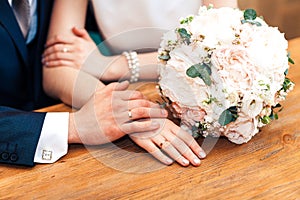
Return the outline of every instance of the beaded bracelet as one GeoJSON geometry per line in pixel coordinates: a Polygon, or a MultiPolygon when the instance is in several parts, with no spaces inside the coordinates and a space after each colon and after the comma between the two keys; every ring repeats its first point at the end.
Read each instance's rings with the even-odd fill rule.
{"type": "Polygon", "coordinates": [[[126,51],[121,54],[124,55],[127,60],[130,73],[131,73],[130,80],[131,83],[137,82],[139,78],[139,68],[140,66],[139,61],[137,56],[137,52],[133,51],[129,51],[129,52],[126,51]]]}

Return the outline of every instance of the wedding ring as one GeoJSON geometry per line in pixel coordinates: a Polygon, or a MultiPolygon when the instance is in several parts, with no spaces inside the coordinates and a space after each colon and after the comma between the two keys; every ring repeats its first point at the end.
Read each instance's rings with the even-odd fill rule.
{"type": "Polygon", "coordinates": [[[64,47],[62,50],[63,53],[66,53],[70,50],[66,47],[64,47]]]}
{"type": "Polygon", "coordinates": [[[130,120],[132,118],[132,114],[131,110],[128,110],[128,116],[130,120]]]}
{"type": "Polygon", "coordinates": [[[169,143],[167,142],[169,141],[165,140],[158,145],[160,146],[158,147],[163,148],[163,145],[164,147],[166,143],[169,143]]]}

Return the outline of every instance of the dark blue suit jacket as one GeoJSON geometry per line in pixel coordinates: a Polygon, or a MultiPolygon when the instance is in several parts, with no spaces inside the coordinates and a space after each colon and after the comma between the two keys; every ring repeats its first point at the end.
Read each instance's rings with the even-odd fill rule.
{"type": "Polygon", "coordinates": [[[7,0],[0,0],[0,106],[5,106],[0,108],[0,162],[27,165],[34,165],[33,160],[35,151],[39,138],[45,114],[28,112],[24,112],[7,108],[11,107],[23,110],[32,110],[52,104],[56,102],[44,94],[42,86],[42,70],[41,57],[46,40],[50,17],[52,9],[52,0],[38,0],[37,10],[38,12],[38,27],[36,37],[30,44],[26,44],[12,10],[7,0]]]}

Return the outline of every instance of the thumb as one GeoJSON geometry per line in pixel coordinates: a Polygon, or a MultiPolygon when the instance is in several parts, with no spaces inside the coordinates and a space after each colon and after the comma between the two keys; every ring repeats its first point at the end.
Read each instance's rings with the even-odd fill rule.
{"type": "Polygon", "coordinates": [[[124,81],[120,83],[116,82],[111,83],[106,86],[105,87],[106,90],[117,91],[121,91],[125,90],[129,87],[129,83],[128,81],[124,81]]]}
{"type": "Polygon", "coordinates": [[[87,40],[92,40],[89,35],[87,31],[83,28],[81,28],[73,27],[72,30],[73,34],[75,34],[77,36],[87,40]]]}
{"type": "Polygon", "coordinates": [[[122,82],[117,84],[114,90],[117,91],[122,91],[128,89],[129,85],[129,82],[128,81],[124,81],[122,82]]]}

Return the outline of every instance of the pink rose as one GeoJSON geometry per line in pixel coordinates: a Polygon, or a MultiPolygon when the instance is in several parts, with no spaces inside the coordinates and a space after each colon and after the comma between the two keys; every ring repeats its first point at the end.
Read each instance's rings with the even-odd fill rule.
{"type": "Polygon", "coordinates": [[[191,109],[187,108],[183,114],[183,116],[182,117],[186,119],[190,119],[197,122],[202,121],[205,115],[204,109],[203,111],[201,108],[195,109],[191,109]]]}
{"type": "Polygon", "coordinates": [[[249,118],[246,116],[242,115],[238,117],[236,121],[231,123],[227,125],[223,134],[231,141],[237,144],[240,144],[248,142],[255,134],[259,131],[257,127],[258,123],[258,120],[254,118],[249,118]]]}
{"type": "Polygon", "coordinates": [[[248,57],[246,50],[242,47],[236,46],[229,46],[231,47],[223,48],[215,50],[212,56],[212,64],[218,69],[218,74],[223,82],[228,88],[232,88],[238,91],[242,91],[251,89],[255,76],[257,72],[255,72],[255,68],[248,57]]]}
{"type": "Polygon", "coordinates": [[[199,122],[203,120],[204,116],[206,115],[205,111],[201,108],[200,107],[196,108],[192,108],[182,107],[178,104],[173,102],[172,104],[172,108],[173,108],[175,112],[175,116],[179,117],[183,123],[190,127],[194,125],[196,123],[194,122],[199,122]]]}

